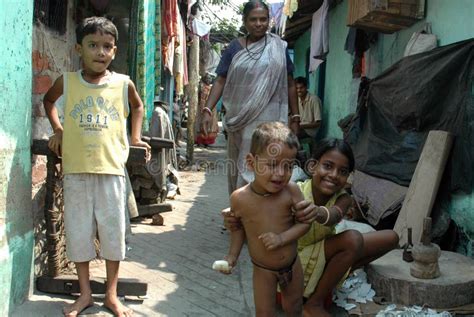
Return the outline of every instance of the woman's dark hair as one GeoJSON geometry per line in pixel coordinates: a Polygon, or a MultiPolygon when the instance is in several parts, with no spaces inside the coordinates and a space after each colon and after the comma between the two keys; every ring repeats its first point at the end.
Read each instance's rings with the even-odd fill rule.
{"type": "Polygon", "coordinates": [[[267,12],[269,17],[269,8],[267,4],[260,0],[252,0],[246,3],[245,3],[243,11],[243,20],[245,21],[250,13],[253,9],[263,7],[267,12]]]}
{"type": "Polygon", "coordinates": [[[341,139],[332,138],[328,138],[320,141],[315,148],[313,152],[312,159],[318,160],[327,152],[332,150],[336,150],[346,156],[349,162],[349,171],[352,172],[355,165],[355,161],[353,152],[350,145],[345,141],[341,139]]]}
{"type": "Polygon", "coordinates": [[[94,34],[97,32],[110,35],[114,37],[116,44],[118,40],[118,32],[116,26],[108,18],[95,16],[86,18],[79,23],[76,28],[76,43],[81,44],[84,37],[90,34],[94,34]]]}

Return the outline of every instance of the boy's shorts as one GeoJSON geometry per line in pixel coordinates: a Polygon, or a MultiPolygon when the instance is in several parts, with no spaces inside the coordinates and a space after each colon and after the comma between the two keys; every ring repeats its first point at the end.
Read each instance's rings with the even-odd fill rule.
{"type": "Polygon", "coordinates": [[[66,174],[63,179],[64,197],[64,217],[66,240],[66,249],[69,260],[76,262],[86,262],[96,258],[94,239],[98,236],[100,243],[100,255],[107,260],[120,261],[125,258],[126,196],[125,178],[123,176],[103,174],[86,174],[66,174]]]}

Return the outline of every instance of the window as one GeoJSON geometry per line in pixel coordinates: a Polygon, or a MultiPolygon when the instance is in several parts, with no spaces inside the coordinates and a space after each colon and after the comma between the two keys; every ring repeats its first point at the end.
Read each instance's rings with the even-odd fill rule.
{"type": "Polygon", "coordinates": [[[61,34],[64,34],[66,30],[67,14],[67,5],[68,1],[60,0],[34,0],[34,18],[36,22],[38,20],[42,23],[47,27],[57,31],[61,34]]]}

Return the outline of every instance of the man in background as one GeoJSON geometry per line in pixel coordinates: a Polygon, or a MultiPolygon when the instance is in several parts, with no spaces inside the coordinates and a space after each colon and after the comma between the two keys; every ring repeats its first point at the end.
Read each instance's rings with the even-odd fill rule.
{"type": "Polygon", "coordinates": [[[321,124],[321,100],[316,96],[308,93],[307,86],[307,79],[304,77],[297,77],[295,80],[296,89],[298,97],[298,101],[299,113],[301,117],[300,125],[300,129],[298,135],[298,139],[311,138],[314,142],[319,128],[321,124]]]}

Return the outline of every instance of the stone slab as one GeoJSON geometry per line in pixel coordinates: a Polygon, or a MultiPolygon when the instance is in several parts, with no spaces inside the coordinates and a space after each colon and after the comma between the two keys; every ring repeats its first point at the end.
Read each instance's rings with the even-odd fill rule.
{"type": "Polygon", "coordinates": [[[368,265],[367,269],[368,279],[375,291],[377,296],[383,296],[387,301],[409,306],[414,305],[427,306],[438,309],[445,309],[468,304],[474,303],[474,260],[457,253],[442,251],[439,263],[441,274],[439,278],[429,280],[416,278],[410,275],[410,263],[402,261],[402,250],[394,250],[368,265]]]}

